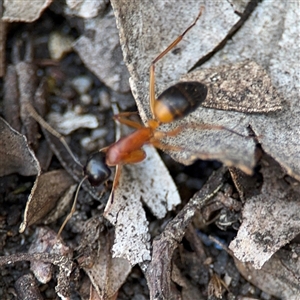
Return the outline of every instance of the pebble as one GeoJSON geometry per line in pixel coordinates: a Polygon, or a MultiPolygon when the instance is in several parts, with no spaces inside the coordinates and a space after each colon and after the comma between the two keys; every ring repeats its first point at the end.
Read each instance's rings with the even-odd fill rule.
{"type": "Polygon", "coordinates": [[[72,81],[72,85],[73,87],[79,95],[83,95],[88,93],[92,86],[92,79],[88,76],[83,75],[81,76],[75,77],[72,81]]]}
{"type": "Polygon", "coordinates": [[[54,60],[58,60],[62,59],[64,55],[72,51],[73,49],[73,45],[74,39],[71,37],[64,35],[59,32],[54,31],[50,34],[48,42],[48,47],[50,55],[50,57],[54,60]]]}

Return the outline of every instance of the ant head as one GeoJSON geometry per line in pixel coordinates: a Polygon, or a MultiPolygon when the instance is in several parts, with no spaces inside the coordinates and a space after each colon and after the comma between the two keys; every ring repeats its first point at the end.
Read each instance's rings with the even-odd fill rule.
{"type": "Polygon", "coordinates": [[[107,180],[110,176],[111,175],[111,171],[109,167],[107,165],[105,161],[105,154],[102,152],[98,152],[91,155],[86,164],[84,167],[84,173],[88,180],[92,186],[96,186],[101,184],[107,180]]]}

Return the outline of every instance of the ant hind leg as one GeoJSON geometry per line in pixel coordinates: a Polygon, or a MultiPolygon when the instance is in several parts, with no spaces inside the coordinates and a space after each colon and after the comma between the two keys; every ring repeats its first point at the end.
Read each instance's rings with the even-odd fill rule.
{"type": "Polygon", "coordinates": [[[184,130],[187,129],[192,128],[190,129],[207,130],[223,130],[239,136],[241,137],[248,138],[248,137],[233,130],[221,125],[207,124],[188,124],[184,125],[181,125],[170,131],[165,132],[161,131],[159,132],[166,137],[173,137],[177,135],[184,130]]]}
{"type": "Polygon", "coordinates": [[[150,71],[149,96],[150,94],[150,107],[152,115],[152,116],[155,120],[154,108],[156,100],[155,93],[155,64],[174,48],[183,38],[188,31],[193,27],[194,27],[201,15],[202,15],[204,8],[202,5],[196,18],[191,25],[186,28],[184,32],[180,35],[163,51],[151,62],[150,71]]]}

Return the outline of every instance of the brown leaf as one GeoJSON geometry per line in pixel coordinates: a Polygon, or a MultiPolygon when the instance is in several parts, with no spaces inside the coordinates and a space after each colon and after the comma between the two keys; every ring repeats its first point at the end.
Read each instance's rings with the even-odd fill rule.
{"type": "Polygon", "coordinates": [[[57,201],[67,193],[69,196],[69,201],[74,197],[68,193],[68,190],[73,183],[74,183],[72,179],[65,170],[55,170],[43,174],[37,177],[27,202],[26,207],[24,214],[24,218],[19,231],[23,232],[27,226],[29,226],[37,222],[46,216],[57,205],[57,201]]]}
{"type": "Polygon", "coordinates": [[[85,255],[94,257],[93,264],[88,266],[83,266],[83,268],[88,275],[98,295],[102,299],[109,299],[115,295],[123,284],[131,270],[131,265],[126,259],[120,258],[112,258],[111,247],[114,236],[113,230],[108,232],[102,224],[101,218],[96,217],[89,220],[86,224],[83,231],[81,244],[78,252],[84,255],[79,259],[84,263],[86,263],[85,255]],[[91,234],[92,231],[95,234],[91,234]]]}
{"type": "Polygon", "coordinates": [[[0,118],[0,158],[1,162],[0,167],[0,176],[3,176],[14,173],[18,173],[24,176],[30,176],[38,174],[40,171],[40,167],[38,162],[33,152],[28,146],[26,138],[24,135],[22,135],[12,128],[10,126],[4,119],[0,118]]]}

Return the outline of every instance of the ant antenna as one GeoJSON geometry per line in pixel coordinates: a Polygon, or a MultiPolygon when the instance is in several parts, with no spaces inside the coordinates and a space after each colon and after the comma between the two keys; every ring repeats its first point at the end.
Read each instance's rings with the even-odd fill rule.
{"type": "Polygon", "coordinates": [[[97,152],[91,155],[83,169],[85,175],[78,185],[72,206],[72,207],[69,213],[61,226],[59,231],[57,235],[57,237],[59,237],[63,229],[67,223],[69,221],[76,210],[76,205],[80,188],[85,180],[88,179],[88,180],[92,186],[96,186],[102,183],[107,180],[110,176],[111,175],[111,171],[109,167],[105,164],[105,154],[102,152],[97,152]]]}
{"type": "Polygon", "coordinates": [[[57,238],[59,238],[61,234],[62,231],[67,223],[71,218],[76,210],[76,205],[78,197],[79,191],[83,183],[88,177],[87,174],[80,182],[77,187],[75,197],[73,202],[72,207],[69,213],[65,219],[59,230],[57,234],[57,238]]]}
{"type": "Polygon", "coordinates": [[[101,152],[98,152],[90,156],[85,166],[82,165],[75,156],[66,141],[64,137],[49,125],[39,114],[31,104],[27,104],[27,109],[31,116],[44,128],[50,133],[54,136],[59,139],[75,162],[82,168],[85,176],[83,178],[79,183],[76,192],[72,206],[71,210],[65,219],[58,232],[57,237],[59,237],[67,222],[69,221],[76,210],[76,205],[80,188],[85,180],[87,179],[93,187],[102,183],[110,177],[111,171],[105,163],[105,153],[101,152]]]}

